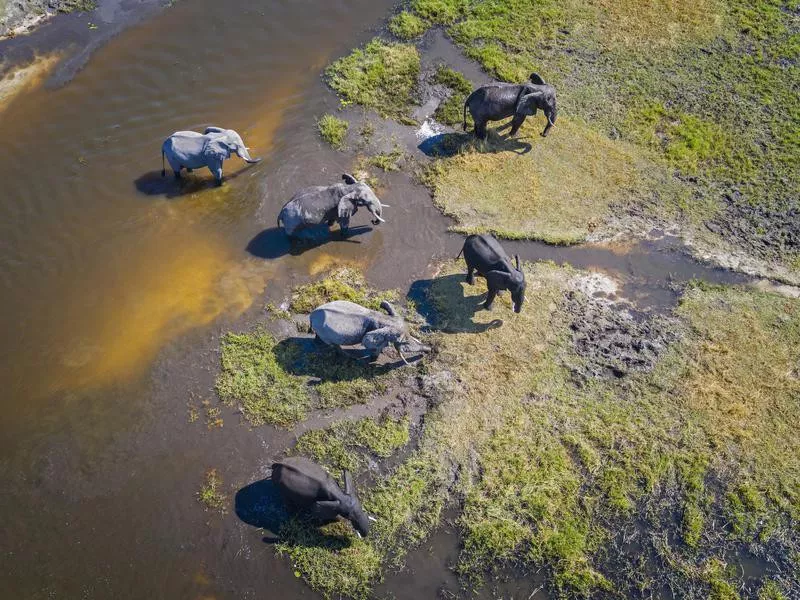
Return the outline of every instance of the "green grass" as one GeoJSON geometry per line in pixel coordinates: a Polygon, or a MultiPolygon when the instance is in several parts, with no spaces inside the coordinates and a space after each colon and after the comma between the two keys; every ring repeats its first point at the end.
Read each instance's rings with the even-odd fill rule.
{"type": "MultiPolygon", "coordinates": [[[[448,87],[452,93],[438,106],[433,117],[440,122],[452,126],[462,125],[463,121],[463,110],[466,99],[472,91],[472,84],[462,73],[440,64],[433,78],[433,82],[448,87]]],[[[469,123],[471,123],[471,117],[468,113],[469,123]]]]}
{"type": "Polygon", "coordinates": [[[388,458],[397,450],[409,442],[409,422],[407,418],[399,419],[384,418],[379,420],[364,418],[357,421],[344,421],[337,423],[326,429],[307,432],[298,439],[294,452],[306,455],[336,470],[346,469],[354,473],[362,471],[366,466],[366,453],[379,458],[388,458]]]}
{"type": "Polygon", "coordinates": [[[349,122],[329,114],[324,114],[317,122],[318,131],[321,137],[335,149],[340,150],[344,148],[345,140],[349,127],[349,122]]]}
{"type": "Polygon", "coordinates": [[[213,510],[223,512],[228,500],[227,496],[222,490],[223,482],[221,477],[216,469],[209,469],[204,476],[204,482],[197,494],[198,501],[202,503],[206,510],[213,510]]]}
{"type": "MultiPolygon", "coordinates": [[[[746,544],[755,554],[777,562],[786,574],[800,547],[800,539],[793,525],[800,514],[800,442],[793,432],[799,416],[800,301],[748,289],[690,286],[676,312],[683,334],[669,347],[652,372],[577,382],[566,365],[574,362],[568,296],[575,293],[575,271],[542,263],[525,266],[530,287],[522,314],[513,315],[508,297],[500,297],[492,313],[476,309],[485,291],[483,284],[465,285],[462,265],[447,265],[434,279],[428,295],[442,333],[435,337],[437,352],[424,369],[430,373],[448,373],[457,384],[444,388],[426,419],[418,451],[373,489],[362,494],[366,508],[380,517],[375,536],[357,543],[359,563],[341,549],[313,548],[314,559],[295,564],[309,581],[320,581],[328,571],[363,598],[388,566],[400,564],[406,548],[418,545],[436,526],[448,496],[458,501],[463,546],[455,569],[472,587],[508,566],[541,571],[555,597],[593,597],[605,592],[624,597],[646,597],[668,584],[688,598],[737,598],[740,571],[725,558],[729,545],[746,544]],[[640,551],[628,555],[615,532],[643,528],[640,551]],[[647,566],[650,555],[657,556],[658,567],[647,566]]],[[[318,439],[315,447],[335,445],[318,439]]]]}
{"type": "Polygon", "coordinates": [[[402,11],[393,17],[390,21],[388,27],[392,34],[402,40],[410,40],[421,36],[428,28],[428,24],[418,16],[408,11],[402,11]]]}
{"type": "Polygon", "coordinates": [[[374,310],[378,310],[382,301],[398,302],[400,296],[396,290],[380,291],[370,289],[366,284],[363,274],[353,268],[344,268],[335,270],[316,282],[300,286],[294,290],[289,308],[292,313],[309,313],[322,304],[336,300],[346,300],[365,306],[374,310]]]}
{"type": "Polygon", "coordinates": [[[397,43],[389,43],[376,39],[367,44],[363,49],[356,49],[351,54],[336,61],[327,68],[325,72],[329,84],[341,97],[343,105],[357,104],[373,109],[381,115],[396,117],[406,116],[410,107],[414,104],[418,77],[420,70],[420,58],[417,50],[413,45],[397,43]]]}
{"type": "Polygon", "coordinates": [[[384,153],[379,153],[369,157],[366,160],[366,164],[380,169],[385,172],[395,172],[400,170],[402,161],[404,157],[404,153],[402,147],[396,146],[390,152],[384,153]]]}

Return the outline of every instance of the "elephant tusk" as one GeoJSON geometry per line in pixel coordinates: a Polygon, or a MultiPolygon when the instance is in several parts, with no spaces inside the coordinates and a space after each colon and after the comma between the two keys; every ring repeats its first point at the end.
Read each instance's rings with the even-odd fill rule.
{"type": "Polygon", "coordinates": [[[362,534],[361,536],[360,532],[356,531],[356,535],[357,535],[359,539],[362,539],[362,534]]]}
{"type": "Polygon", "coordinates": [[[398,349],[398,353],[403,362],[407,365],[410,365],[400,349],[398,349]]]}
{"type": "Polygon", "coordinates": [[[377,520],[374,516],[370,515],[368,515],[368,519],[373,522],[377,522],[377,520]]]}
{"type": "Polygon", "coordinates": [[[390,207],[390,205],[382,204],[381,205],[382,208],[386,208],[390,207]]]}
{"type": "Polygon", "coordinates": [[[385,223],[385,220],[379,216],[377,215],[375,215],[377,221],[381,223],[385,223]]]}

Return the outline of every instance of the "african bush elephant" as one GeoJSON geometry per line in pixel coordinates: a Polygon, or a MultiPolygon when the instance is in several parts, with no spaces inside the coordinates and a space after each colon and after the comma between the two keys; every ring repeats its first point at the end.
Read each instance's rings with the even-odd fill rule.
{"type": "Polygon", "coordinates": [[[350,521],[359,535],[368,535],[372,518],[365,513],[358,498],[349,471],[343,471],[345,486],[344,492],[336,482],[322,467],[304,457],[288,457],[272,465],[272,479],[285,503],[290,510],[303,513],[322,523],[333,522],[340,516],[350,521]]]}
{"type": "Polygon", "coordinates": [[[166,170],[163,163],[165,158],[170,165],[177,179],[181,177],[181,168],[185,168],[190,172],[195,168],[208,167],[219,186],[223,178],[223,161],[229,158],[232,152],[250,164],[259,163],[261,159],[251,159],[248,150],[239,134],[233,130],[214,127],[207,127],[203,134],[191,131],[182,131],[176,132],[166,139],[162,146],[162,177],[166,175],[166,170]]]}
{"type": "Polygon", "coordinates": [[[357,211],[359,207],[365,207],[375,217],[372,222],[373,226],[385,222],[382,216],[382,209],[389,205],[383,205],[368,185],[357,180],[351,174],[343,174],[342,178],[345,183],[328,186],[319,186],[304,188],[296,192],[290,201],[285,204],[278,215],[277,223],[289,237],[300,237],[303,230],[324,224],[330,227],[337,221],[344,236],[347,232],[350,219],[357,211]]]}
{"type": "Polygon", "coordinates": [[[510,290],[515,312],[520,313],[524,301],[526,285],[524,273],[520,267],[519,257],[515,256],[515,265],[512,265],[510,258],[500,244],[493,236],[482,234],[467,236],[459,257],[463,254],[467,267],[467,273],[466,282],[470,285],[474,284],[473,271],[486,278],[488,289],[487,296],[484,307],[490,310],[497,293],[503,290],[510,290]]]}
{"type": "Polygon", "coordinates": [[[409,364],[402,352],[427,352],[431,350],[409,334],[407,326],[402,317],[397,314],[389,303],[385,301],[381,303],[381,307],[387,314],[372,310],[348,301],[333,301],[320,306],[310,314],[310,324],[312,329],[320,340],[327,344],[337,346],[362,344],[372,359],[376,359],[389,344],[393,345],[404,363],[409,364]]]}
{"type": "Polygon", "coordinates": [[[547,124],[541,135],[545,138],[557,120],[556,90],[544,81],[538,74],[534,73],[530,75],[531,83],[517,84],[500,83],[485,85],[472,92],[465,102],[463,129],[467,130],[466,117],[467,108],[475,121],[475,133],[478,138],[487,139],[487,121],[498,121],[512,116],[510,136],[515,135],[524,122],[526,117],[535,115],[538,109],[542,109],[548,120],[547,124]]]}

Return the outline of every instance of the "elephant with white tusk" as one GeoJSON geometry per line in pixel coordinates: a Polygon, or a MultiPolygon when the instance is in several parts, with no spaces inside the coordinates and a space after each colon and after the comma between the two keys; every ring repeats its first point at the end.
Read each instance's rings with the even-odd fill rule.
{"type": "Polygon", "coordinates": [[[536,72],[530,75],[530,83],[518,84],[501,83],[485,85],[472,92],[465,102],[463,129],[467,129],[466,114],[468,108],[475,123],[475,135],[481,139],[486,139],[488,121],[497,121],[512,117],[510,135],[514,136],[525,121],[526,117],[536,115],[538,108],[543,111],[548,121],[541,135],[545,138],[555,124],[557,117],[557,108],[555,87],[546,83],[536,72]]]}
{"type": "Polygon", "coordinates": [[[357,211],[359,207],[365,207],[374,217],[372,225],[386,222],[382,217],[382,209],[388,207],[379,200],[371,188],[366,183],[360,182],[351,175],[343,173],[342,178],[345,183],[328,186],[318,186],[301,189],[283,207],[278,216],[277,223],[289,237],[301,237],[304,230],[314,228],[324,224],[330,227],[338,221],[343,236],[347,233],[350,219],[357,211]]]}
{"type": "Polygon", "coordinates": [[[272,465],[272,479],[279,491],[285,503],[290,510],[303,513],[324,524],[337,520],[340,516],[350,521],[358,535],[368,535],[371,521],[376,520],[365,513],[357,496],[349,471],[343,471],[345,490],[341,489],[322,467],[304,457],[288,457],[272,465]]]}
{"type": "Polygon", "coordinates": [[[408,332],[408,328],[402,317],[396,314],[391,305],[385,301],[380,304],[386,314],[370,309],[348,301],[333,301],[319,307],[310,314],[310,324],[317,337],[326,344],[336,346],[361,344],[368,351],[368,355],[374,360],[391,343],[405,364],[409,364],[402,352],[419,353],[429,352],[430,348],[425,346],[408,332]]]}
{"type": "Polygon", "coordinates": [[[488,292],[484,307],[489,311],[497,294],[505,289],[511,292],[514,312],[520,313],[525,297],[526,284],[524,271],[521,269],[519,257],[515,255],[515,263],[512,263],[508,255],[497,240],[492,235],[481,234],[469,235],[466,239],[459,257],[463,254],[467,267],[466,283],[474,285],[474,271],[486,278],[488,292]]]}
{"type": "Polygon", "coordinates": [[[181,178],[181,169],[186,168],[189,172],[197,168],[208,167],[216,181],[217,185],[221,185],[223,177],[223,162],[234,153],[248,163],[253,164],[260,162],[261,158],[253,159],[239,134],[233,130],[216,127],[207,127],[203,134],[191,131],[181,131],[173,133],[162,145],[162,176],[166,175],[164,160],[168,161],[177,179],[181,178]]]}

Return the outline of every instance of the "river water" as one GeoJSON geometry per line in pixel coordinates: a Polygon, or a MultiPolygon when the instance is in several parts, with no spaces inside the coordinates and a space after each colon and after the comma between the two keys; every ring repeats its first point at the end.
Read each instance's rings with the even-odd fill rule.
{"type": "MultiPolygon", "coordinates": [[[[0,598],[182,598],[305,597],[311,595],[254,529],[235,518],[204,513],[194,498],[206,468],[221,467],[230,493],[258,478],[291,436],[266,427],[251,431],[230,417],[223,428],[207,429],[203,419],[189,424],[186,408],[212,399],[217,337],[225,327],[257,314],[267,299],[280,299],[291,286],[338,264],[358,265],[375,285],[403,287],[427,275],[435,258],[456,255],[462,240],[446,233],[447,221],[433,207],[427,194],[401,174],[390,174],[381,196],[389,205],[386,224],[347,242],[336,242],[293,256],[275,226],[276,212],[298,187],[336,182],[353,160],[324,146],[315,135],[314,117],[336,109],[337,102],[319,79],[326,63],[369,38],[386,17],[393,0],[230,0],[181,2],[126,30],[103,21],[103,13],[127,3],[104,3],[95,15],[73,15],[50,24],[29,40],[0,41],[0,52],[13,59],[42,53],[59,57],[47,81],[0,107],[0,181],[0,410],[4,418],[0,438],[0,533],[0,598]],[[160,144],[172,131],[213,125],[237,129],[261,164],[249,167],[235,158],[226,163],[226,185],[213,188],[208,172],[195,172],[183,186],[161,176],[160,144]],[[101,23],[97,36],[118,34],[102,45],[92,39],[91,19],[101,23]]],[[[660,306],[674,299],[671,283],[697,276],[715,280],[729,276],[694,264],[662,245],[641,245],[622,250],[606,248],[553,249],[537,244],[514,245],[524,258],[546,258],[604,270],[618,277],[632,297],[660,306]]]]}

